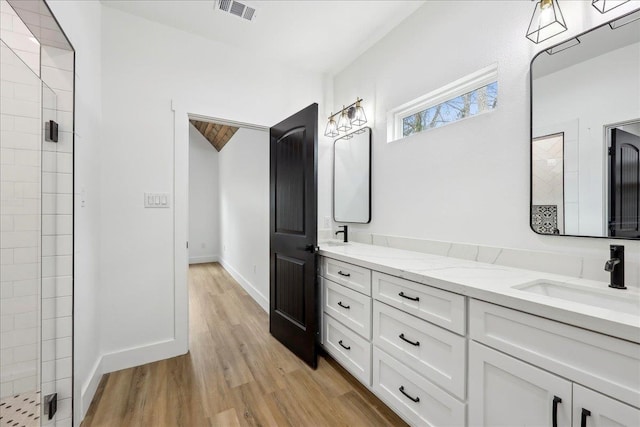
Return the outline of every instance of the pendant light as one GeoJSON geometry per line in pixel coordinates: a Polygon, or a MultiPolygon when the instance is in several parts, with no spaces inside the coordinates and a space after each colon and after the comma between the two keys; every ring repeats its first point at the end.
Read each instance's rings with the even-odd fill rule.
{"type": "Polygon", "coordinates": [[[339,133],[337,129],[337,124],[334,118],[333,113],[329,116],[329,120],[324,135],[331,138],[335,137],[339,135],[339,133]]]}
{"type": "Polygon", "coordinates": [[[352,127],[351,122],[347,114],[347,110],[346,110],[343,105],[343,108],[340,114],[340,117],[338,121],[338,125],[337,130],[340,132],[345,132],[349,131],[352,127]]]}
{"type": "Polygon", "coordinates": [[[599,12],[603,14],[623,4],[628,2],[630,0],[593,0],[591,5],[599,11],[599,12]]]}
{"type": "Polygon", "coordinates": [[[536,4],[534,11],[526,36],[528,39],[537,44],[561,33],[568,30],[557,0],[538,0],[536,4]]]}
{"type": "Polygon", "coordinates": [[[365,125],[367,121],[365,113],[363,108],[361,105],[361,100],[358,98],[355,105],[355,110],[351,119],[351,124],[355,126],[360,126],[365,125]]]}

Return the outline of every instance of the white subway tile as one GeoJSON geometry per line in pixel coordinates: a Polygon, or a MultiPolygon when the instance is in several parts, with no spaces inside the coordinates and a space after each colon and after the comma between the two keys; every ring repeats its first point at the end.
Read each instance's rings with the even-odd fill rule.
{"type": "Polygon", "coordinates": [[[41,314],[43,321],[48,319],[52,319],[55,318],[55,298],[45,298],[47,299],[42,299],[42,310],[41,314]]]}
{"type": "Polygon", "coordinates": [[[62,153],[58,152],[57,155],[57,168],[56,172],[61,173],[71,174],[73,171],[73,155],[70,153],[62,153]]]}
{"type": "Polygon", "coordinates": [[[32,102],[40,103],[41,94],[41,90],[39,86],[20,84],[22,83],[13,83],[14,87],[14,98],[20,100],[32,102]]]}
{"type": "Polygon", "coordinates": [[[36,343],[27,345],[13,348],[14,360],[17,362],[21,362],[36,361],[38,358],[38,347],[36,343]]]}
{"type": "Polygon", "coordinates": [[[73,71],[74,63],[74,52],[49,46],[42,46],[41,50],[42,62],[42,66],[60,69],[61,70],[73,71]]]}
{"type": "Polygon", "coordinates": [[[15,182],[15,199],[40,199],[41,195],[40,186],[40,182],[29,182],[25,183],[21,182],[15,182]]]}
{"type": "MultiPolygon", "coordinates": [[[[18,215],[13,217],[14,223],[14,229],[16,232],[29,231],[39,231],[41,227],[41,221],[39,215],[18,215]]],[[[21,189],[20,191],[26,191],[21,189]]]]}
{"type": "Polygon", "coordinates": [[[72,339],[73,338],[69,337],[62,338],[56,339],[56,359],[59,359],[68,357],[72,357],[72,339]]]}
{"type": "Polygon", "coordinates": [[[56,298],[56,317],[61,317],[72,316],[73,312],[73,300],[72,296],[66,296],[62,297],[56,298]]]}
{"type": "Polygon", "coordinates": [[[51,339],[53,340],[43,340],[42,343],[42,360],[45,361],[55,360],[55,340],[51,339]]]}
{"type": "Polygon", "coordinates": [[[15,251],[11,248],[6,248],[8,249],[0,249],[0,265],[14,264],[13,263],[13,251],[15,251]]]}
{"type": "Polygon", "coordinates": [[[64,317],[60,317],[55,319],[56,325],[56,334],[57,338],[72,337],[73,329],[73,320],[72,316],[68,316],[64,317]]]}
{"type": "Polygon", "coordinates": [[[14,317],[14,328],[16,331],[37,328],[38,324],[38,313],[36,311],[28,313],[16,314],[14,317]]]}
{"type": "Polygon", "coordinates": [[[39,102],[25,101],[20,99],[12,98],[6,98],[2,97],[0,100],[0,109],[6,113],[9,112],[14,116],[18,116],[32,118],[39,118],[41,113],[41,107],[39,102]]]}
{"type": "Polygon", "coordinates": [[[8,298],[0,300],[0,312],[4,315],[12,315],[36,311],[38,308],[38,302],[36,296],[23,296],[21,297],[16,297],[8,298]]]}
{"type": "Polygon", "coordinates": [[[33,166],[40,167],[40,153],[35,150],[16,150],[14,157],[15,164],[18,165],[29,166],[33,166]]]}
{"type": "Polygon", "coordinates": [[[29,392],[37,389],[37,375],[33,375],[28,377],[15,380],[13,382],[14,393],[18,394],[20,393],[29,392]]]}
{"type": "Polygon", "coordinates": [[[0,129],[4,131],[13,131],[14,129],[14,117],[11,115],[3,113],[0,113],[0,129]]]}
{"type": "Polygon", "coordinates": [[[41,367],[42,381],[45,382],[50,382],[55,381],[56,377],[55,365],[55,361],[42,362],[41,367]]]}
{"type": "Polygon", "coordinates": [[[15,231],[13,232],[7,232],[3,233],[2,237],[2,241],[0,243],[0,247],[5,248],[9,248],[32,247],[37,246],[40,239],[39,237],[39,233],[35,231],[15,231]]]}
{"type": "MultiPolygon", "coordinates": [[[[19,281],[38,278],[39,274],[39,266],[36,262],[32,264],[18,264],[4,265],[0,274],[0,280],[5,281],[19,281]]],[[[15,286],[14,288],[14,294],[15,292],[15,286]]]]}
{"type": "Polygon", "coordinates": [[[56,375],[58,379],[70,378],[72,375],[72,361],[71,356],[67,358],[57,359],[56,362],[56,375]]]}
{"type": "Polygon", "coordinates": [[[42,325],[41,338],[43,340],[54,340],[57,338],[56,336],[55,319],[46,319],[42,321],[42,325]]]}
{"type": "MultiPolygon", "coordinates": [[[[72,396],[72,385],[71,378],[67,378],[56,381],[56,390],[60,399],[71,398],[72,396]]],[[[66,356],[69,357],[71,356],[66,356]]]]}
{"type": "Polygon", "coordinates": [[[0,350],[0,366],[5,366],[11,364],[13,364],[13,359],[14,349],[12,348],[7,348],[9,349],[0,350]]]}
{"type": "Polygon", "coordinates": [[[73,90],[73,71],[63,70],[58,68],[54,68],[49,66],[42,66],[41,71],[42,79],[50,88],[71,91],[73,90]]]}
{"type": "Polygon", "coordinates": [[[0,332],[4,333],[9,331],[14,330],[14,320],[15,316],[13,315],[4,315],[0,317],[0,332]]]}
{"type": "Polygon", "coordinates": [[[14,249],[14,264],[33,264],[38,262],[38,251],[37,247],[32,247],[28,248],[18,248],[14,249]]]}
{"type": "Polygon", "coordinates": [[[0,149],[0,164],[5,165],[11,165],[15,164],[15,149],[11,148],[4,148],[0,149]]]}
{"type": "Polygon", "coordinates": [[[71,275],[67,276],[61,277],[56,277],[56,296],[60,297],[63,296],[73,296],[73,279],[71,275]]]}
{"type": "Polygon", "coordinates": [[[13,383],[14,382],[3,382],[1,383],[0,384],[0,395],[5,396],[14,394],[13,383]]]}
{"type": "Polygon", "coordinates": [[[0,231],[5,232],[10,231],[14,231],[14,216],[12,215],[0,215],[0,231]]]}
{"type": "Polygon", "coordinates": [[[41,141],[40,139],[41,135],[41,122],[39,117],[35,118],[16,116],[14,119],[14,126],[13,133],[23,133],[28,134],[35,135],[37,143],[34,148],[28,147],[31,149],[39,149],[41,141]]]}
{"type": "MultiPolygon", "coordinates": [[[[40,149],[40,139],[39,134],[34,134],[22,131],[12,131],[0,130],[0,137],[2,140],[2,147],[5,148],[17,149],[38,150],[40,149]]],[[[20,118],[16,118],[16,123],[18,123],[20,118]]]]}
{"type": "Polygon", "coordinates": [[[18,182],[23,183],[28,182],[39,183],[40,179],[40,168],[38,167],[23,166],[9,165],[4,165],[0,172],[0,179],[5,182],[18,182]]]}
{"type": "Polygon", "coordinates": [[[34,278],[26,280],[19,280],[13,282],[13,291],[14,297],[33,296],[33,295],[38,296],[40,288],[40,281],[38,272],[36,271],[37,276],[34,278]]]}

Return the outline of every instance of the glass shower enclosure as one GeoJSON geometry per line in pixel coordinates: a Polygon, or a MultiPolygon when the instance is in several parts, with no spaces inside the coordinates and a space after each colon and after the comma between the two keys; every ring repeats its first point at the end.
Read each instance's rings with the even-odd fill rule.
{"type": "MultiPolygon", "coordinates": [[[[71,385],[65,397],[68,407],[63,422],[54,415],[60,411],[57,391],[61,384],[71,384],[72,287],[68,286],[66,296],[60,296],[71,282],[72,213],[68,207],[72,194],[61,195],[61,186],[72,189],[72,135],[64,154],[55,135],[60,112],[57,92],[41,81],[41,46],[24,24],[18,29],[18,16],[5,0],[1,0],[2,26],[0,33],[0,306],[0,426],[71,425],[71,385]],[[34,44],[37,54],[33,56],[33,46],[25,50],[15,41],[21,37],[34,44]],[[67,371],[68,381],[60,380],[59,369],[67,371]],[[60,328],[68,330],[68,338],[60,339],[60,328]],[[59,170],[59,161],[65,161],[64,171],[59,170]],[[61,268],[69,278],[61,280],[61,268]]],[[[45,3],[28,2],[42,8],[45,3]]]]}

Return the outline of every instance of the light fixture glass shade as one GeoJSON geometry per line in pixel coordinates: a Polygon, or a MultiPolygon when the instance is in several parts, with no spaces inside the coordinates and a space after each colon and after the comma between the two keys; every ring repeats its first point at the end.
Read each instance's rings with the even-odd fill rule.
{"type": "Polygon", "coordinates": [[[352,126],[347,114],[346,109],[345,111],[344,107],[340,115],[338,122],[337,130],[340,132],[346,132],[352,128],[352,126]]]}
{"type": "Polygon", "coordinates": [[[546,40],[567,30],[567,27],[557,0],[539,0],[536,4],[532,18],[527,32],[526,37],[536,44],[546,40]]]}
{"type": "Polygon", "coordinates": [[[623,4],[628,2],[630,0],[593,0],[592,3],[593,7],[597,9],[601,13],[605,13],[623,4]]]}
{"type": "Polygon", "coordinates": [[[363,108],[360,103],[360,99],[356,102],[355,111],[353,117],[351,120],[351,124],[355,126],[361,126],[367,123],[367,119],[363,108]]]}
{"type": "Polygon", "coordinates": [[[330,115],[324,135],[328,137],[335,137],[339,135],[339,133],[337,129],[337,124],[332,115],[331,117],[330,115]]]}

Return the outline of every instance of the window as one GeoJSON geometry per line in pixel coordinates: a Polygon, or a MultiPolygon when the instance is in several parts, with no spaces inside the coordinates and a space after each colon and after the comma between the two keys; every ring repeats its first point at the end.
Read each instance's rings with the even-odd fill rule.
{"type": "Polygon", "coordinates": [[[430,129],[437,128],[456,121],[494,110],[497,106],[498,97],[497,66],[495,64],[456,81],[446,86],[414,100],[389,112],[388,121],[391,125],[388,130],[388,140],[391,141],[403,138],[430,129]]]}

